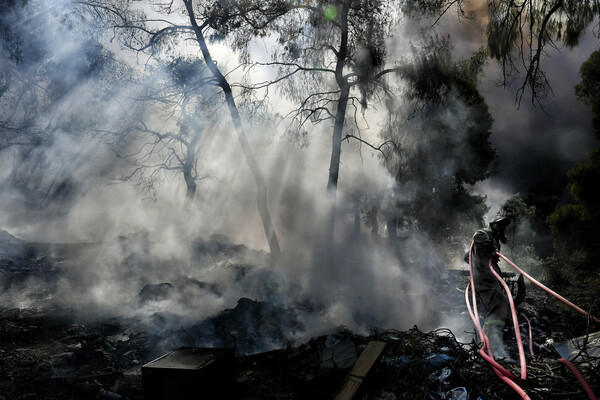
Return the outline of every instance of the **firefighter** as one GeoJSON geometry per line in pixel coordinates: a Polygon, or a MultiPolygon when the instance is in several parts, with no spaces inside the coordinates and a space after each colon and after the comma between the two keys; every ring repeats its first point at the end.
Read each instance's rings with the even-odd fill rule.
{"type": "MultiPolygon", "coordinates": [[[[479,311],[484,320],[483,330],[490,340],[490,346],[497,355],[502,356],[504,352],[504,348],[502,339],[504,326],[508,317],[509,305],[506,293],[498,279],[492,273],[489,266],[492,257],[492,266],[497,273],[502,274],[498,264],[499,257],[495,253],[500,251],[501,243],[508,242],[504,231],[511,221],[508,217],[495,216],[489,223],[489,227],[477,231],[473,237],[473,247],[472,264],[475,289],[477,296],[479,311]]],[[[468,263],[469,253],[464,257],[468,263]]]]}

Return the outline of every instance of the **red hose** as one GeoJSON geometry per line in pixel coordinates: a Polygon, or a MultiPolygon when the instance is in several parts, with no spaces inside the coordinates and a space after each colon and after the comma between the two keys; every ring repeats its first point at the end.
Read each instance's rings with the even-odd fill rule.
{"type": "MultiPolygon", "coordinates": [[[[514,381],[519,385],[521,384],[516,377],[497,362],[493,357],[491,348],[489,344],[489,340],[481,328],[479,326],[478,332],[482,341],[483,345],[480,351],[481,356],[492,366],[495,372],[499,371],[505,376],[514,381]],[[488,355],[486,351],[490,353],[488,355]]],[[[470,283],[467,286],[465,293],[466,301],[468,310],[471,317],[475,323],[475,318],[472,311],[470,303],[468,299],[468,294],[470,283]]]]}
{"type": "MultiPolygon", "coordinates": [[[[469,253],[470,281],[465,290],[465,299],[469,313],[478,331],[482,344],[480,354],[491,366],[496,375],[520,395],[522,399],[526,400],[530,399],[522,388],[522,384],[517,378],[495,361],[489,344],[489,340],[482,329],[478,314],[472,264],[472,252],[474,244],[472,242],[469,253]],[[472,287],[472,293],[473,311],[468,297],[469,287],[472,287]]],[[[514,303],[510,290],[502,278],[497,274],[492,265],[492,258],[490,258],[490,268],[495,277],[500,281],[507,293],[512,315],[514,328],[518,346],[522,373],[522,379],[526,379],[526,367],[522,341],[520,336],[514,303]]],[[[502,254],[494,253],[503,259],[519,272],[539,287],[595,322],[600,324],[600,319],[593,316],[542,284],[518,267],[502,254]]],[[[557,360],[568,367],[573,373],[581,384],[590,400],[598,400],[592,389],[583,376],[572,363],[562,358],[557,360]]],[[[530,352],[533,357],[532,334],[530,321],[526,318],[529,328],[529,342],[530,352]]]]}
{"type": "Polygon", "coordinates": [[[534,355],[533,347],[532,330],[530,320],[528,319],[526,315],[522,314],[521,314],[523,318],[527,321],[528,326],[529,338],[529,347],[530,353],[533,358],[534,355]]]}
{"type": "MultiPolygon", "coordinates": [[[[472,252],[474,244],[472,242],[469,252],[470,279],[470,283],[473,289],[472,294],[472,298],[474,313],[471,314],[471,316],[481,337],[483,336],[483,331],[480,322],[477,308],[476,295],[475,290],[473,273],[472,264],[472,252]]],[[[467,298],[467,306],[469,304],[467,298]]],[[[483,338],[481,342],[484,342],[483,338]]]]}
{"type": "Polygon", "coordinates": [[[596,318],[558,294],[545,286],[529,275],[517,266],[502,254],[496,253],[499,256],[519,272],[539,287],[574,309],[587,317],[593,321],[600,324],[600,319],[596,318]]]}
{"type": "MultiPolygon", "coordinates": [[[[538,286],[561,301],[587,317],[597,323],[600,323],[600,320],[585,311],[539,282],[535,279],[526,273],[507,258],[499,253],[495,253],[501,257],[514,268],[538,286]]],[[[557,361],[567,366],[577,378],[590,400],[597,400],[597,398],[590,386],[581,373],[571,362],[563,358],[561,358],[557,361]]],[[[511,308],[512,306],[512,298],[508,297],[511,302],[511,308]]],[[[530,334],[530,346],[531,344],[531,332],[530,334]]]]}
{"type": "Polygon", "coordinates": [[[515,335],[516,340],[519,353],[520,366],[521,370],[521,379],[525,380],[527,377],[526,366],[526,362],[523,347],[523,345],[520,333],[514,302],[511,292],[506,283],[500,275],[494,270],[492,262],[494,260],[492,255],[489,262],[489,266],[492,273],[498,280],[500,282],[507,294],[507,298],[509,302],[515,335]]]}
{"type": "Polygon", "coordinates": [[[503,381],[519,394],[520,397],[524,400],[530,400],[530,398],[521,387],[521,384],[516,377],[495,361],[493,357],[492,351],[489,345],[489,340],[483,331],[479,318],[477,306],[472,264],[472,254],[473,244],[472,242],[469,252],[470,281],[465,291],[465,299],[469,313],[478,331],[482,343],[482,347],[479,352],[482,357],[490,364],[495,374],[503,381]],[[468,294],[470,285],[473,289],[472,291],[473,311],[471,307],[468,294]]]}
{"type": "Polygon", "coordinates": [[[563,358],[559,358],[557,361],[567,366],[576,377],[582,386],[587,395],[590,400],[597,400],[596,396],[589,384],[585,379],[578,369],[569,361],[563,358]]]}

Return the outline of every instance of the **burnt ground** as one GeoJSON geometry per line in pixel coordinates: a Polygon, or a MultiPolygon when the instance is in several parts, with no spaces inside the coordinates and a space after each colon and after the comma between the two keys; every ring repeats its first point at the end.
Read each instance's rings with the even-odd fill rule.
{"type": "MultiPolygon", "coordinates": [[[[35,274],[44,278],[49,289],[39,287],[36,292],[39,301],[18,307],[0,306],[0,400],[27,399],[143,399],[141,366],[163,354],[157,345],[172,335],[185,338],[177,343],[202,344],[196,337],[207,333],[220,336],[219,346],[236,348],[238,354],[234,363],[236,382],[231,395],[236,399],[333,399],[359,354],[370,340],[387,342],[386,348],[364,382],[356,399],[448,399],[465,391],[468,399],[515,399],[515,393],[499,380],[478,354],[476,342],[462,343],[446,328],[423,333],[418,327],[404,331],[373,329],[369,335],[357,335],[341,327],[324,335],[299,343],[283,345],[277,350],[247,355],[265,333],[281,340],[283,326],[289,328],[295,325],[294,311],[265,302],[241,298],[236,307],[222,312],[194,326],[174,330],[158,332],[150,325],[134,318],[122,319],[107,317],[85,318],[71,309],[44,302],[60,269],[59,259],[41,256],[39,251],[17,256],[3,252],[0,267],[4,291],[18,289],[24,277],[35,274]]],[[[528,295],[518,309],[530,319],[533,330],[535,358],[529,357],[526,391],[532,399],[587,399],[574,376],[555,360],[559,357],[551,343],[599,330],[597,326],[537,288],[528,285],[528,295]]],[[[433,288],[438,297],[444,299],[438,312],[465,316],[464,295],[465,278],[450,275],[433,288]]],[[[583,308],[600,316],[596,287],[584,286],[553,287],[555,290],[583,308]]],[[[586,361],[576,363],[596,393],[600,393],[600,369],[586,361]]],[[[163,285],[145,289],[143,296],[159,296],[170,287],[163,285]]],[[[503,362],[516,375],[520,374],[516,363],[503,362]]],[[[522,331],[526,333],[526,324],[522,323],[522,331]]]]}

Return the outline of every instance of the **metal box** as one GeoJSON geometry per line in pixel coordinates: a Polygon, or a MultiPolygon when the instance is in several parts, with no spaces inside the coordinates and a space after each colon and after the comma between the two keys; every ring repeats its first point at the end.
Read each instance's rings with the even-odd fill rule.
{"type": "Polygon", "coordinates": [[[236,378],[234,350],[227,348],[196,348],[182,347],[158,358],[141,367],[143,392],[145,400],[165,400],[176,399],[180,400],[231,399],[232,391],[236,378]]]}

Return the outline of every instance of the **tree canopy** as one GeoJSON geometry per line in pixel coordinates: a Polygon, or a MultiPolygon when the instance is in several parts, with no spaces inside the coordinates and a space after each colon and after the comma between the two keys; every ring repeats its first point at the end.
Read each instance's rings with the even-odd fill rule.
{"type": "MultiPolygon", "coordinates": [[[[570,181],[569,190],[572,200],[567,204],[559,205],[548,219],[554,237],[557,262],[563,268],[572,269],[576,271],[589,271],[592,267],[597,274],[598,257],[600,257],[600,250],[595,237],[600,219],[600,188],[598,184],[600,180],[600,148],[595,148],[589,152],[589,159],[582,163],[577,164],[569,170],[568,175],[570,181]]],[[[596,51],[582,65],[580,70],[581,82],[576,86],[575,91],[579,99],[592,107],[593,116],[592,123],[596,138],[600,139],[598,127],[600,96],[600,76],[597,72],[600,68],[600,52],[596,51]]]]}
{"type": "Polygon", "coordinates": [[[0,38],[2,42],[0,65],[0,150],[4,159],[14,159],[3,187],[13,190],[24,199],[24,203],[46,208],[55,201],[60,204],[74,199],[77,170],[82,165],[85,145],[78,146],[89,139],[89,135],[100,114],[93,105],[98,101],[105,100],[127,73],[128,69],[115,59],[114,54],[92,35],[86,27],[73,21],[72,15],[62,17],[60,5],[54,14],[48,13],[44,4],[30,4],[26,1],[8,1],[0,5],[0,38]],[[60,158],[49,156],[54,145],[64,140],[72,141],[73,145],[60,158]],[[65,48],[58,54],[53,44],[73,40],[72,46],[65,48]],[[56,20],[61,17],[64,25],[58,24],[56,20]]]}
{"type": "MultiPolygon", "coordinates": [[[[532,103],[544,107],[548,98],[552,93],[552,87],[543,68],[544,61],[548,56],[549,49],[557,47],[559,42],[568,49],[578,45],[580,39],[592,22],[600,16],[600,3],[596,0],[489,0],[487,4],[487,19],[486,31],[488,50],[491,58],[497,61],[501,69],[500,84],[506,87],[516,82],[518,86],[516,100],[519,104],[528,89],[532,103]]],[[[458,13],[459,18],[470,18],[474,16],[469,11],[471,0],[404,0],[405,11],[412,13],[419,13],[436,18],[454,7],[458,13]]]]}
{"type": "Polygon", "coordinates": [[[449,244],[462,236],[469,237],[473,227],[483,224],[483,216],[487,210],[484,197],[469,194],[466,185],[472,185],[487,178],[490,174],[497,155],[489,140],[493,121],[483,97],[479,93],[476,86],[485,58],[483,50],[478,51],[470,58],[452,62],[451,43],[447,39],[431,38],[428,46],[419,51],[413,48],[415,62],[412,67],[405,69],[403,75],[407,81],[406,96],[410,99],[408,121],[402,121],[407,114],[396,110],[392,113],[383,137],[395,144],[385,149],[384,163],[398,183],[399,191],[405,191],[409,201],[396,205],[397,211],[415,220],[418,228],[431,236],[435,242],[449,244]]]}

